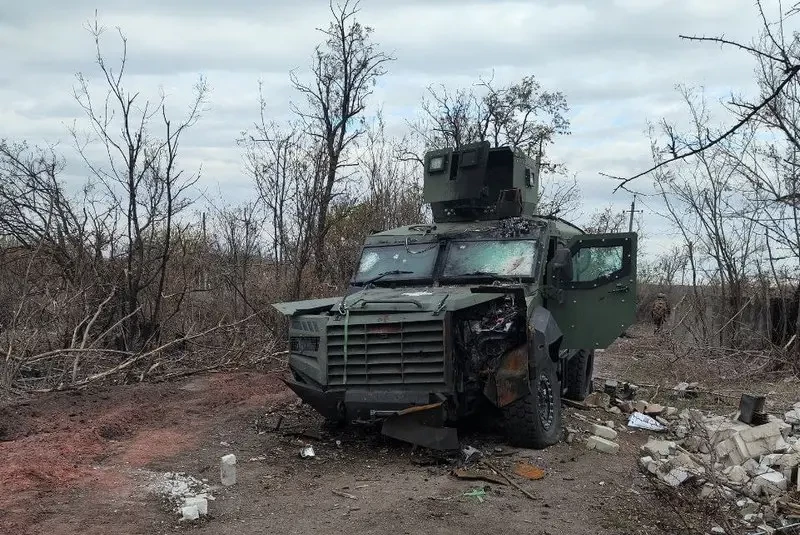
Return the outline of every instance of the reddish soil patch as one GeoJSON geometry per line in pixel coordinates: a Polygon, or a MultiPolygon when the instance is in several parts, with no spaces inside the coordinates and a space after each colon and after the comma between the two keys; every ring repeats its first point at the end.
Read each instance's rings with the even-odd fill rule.
{"type": "Polygon", "coordinates": [[[42,497],[54,492],[62,493],[91,487],[111,489],[122,495],[131,484],[123,470],[108,470],[109,466],[124,465],[126,470],[143,467],[153,462],[171,457],[196,445],[209,428],[242,412],[292,399],[293,395],[283,385],[278,374],[237,373],[209,375],[192,379],[181,384],[173,383],[130,385],[84,392],[63,392],[43,396],[33,401],[0,407],[0,460],[0,533],[22,533],[36,513],[30,505],[42,497]]]}

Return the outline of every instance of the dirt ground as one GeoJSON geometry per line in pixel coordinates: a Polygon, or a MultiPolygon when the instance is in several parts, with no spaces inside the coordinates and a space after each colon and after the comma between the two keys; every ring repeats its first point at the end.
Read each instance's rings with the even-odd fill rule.
{"type": "MultiPolygon", "coordinates": [[[[123,386],[90,391],[50,394],[0,407],[0,534],[155,534],[181,532],[219,534],[275,532],[293,534],[316,532],[357,534],[380,533],[490,533],[501,527],[504,534],[622,534],[675,533],[675,528],[659,514],[660,504],[637,467],[638,449],[647,439],[647,432],[622,432],[618,440],[622,449],[615,456],[587,450],[579,439],[540,451],[509,448],[499,436],[475,432],[461,433],[462,444],[482,449],[488,461],[533,495],[533,500],[512,486],[457,479],[451,473],[459,459],[439,456],[385,438],[366,429],[330,430],[282,384],[280,371],[206,374],[170,383],[123,386]],[[184,522],[153,489],[153,481],[165,472],[182,472],[207,481],[216,500],[209,502],[209,515],[196,522],[184,522]],[[219,486],[219,457],[230,452],[237,456],[238,484],[225,488],[219,486]],[[533,482],[512,474],[516,464],[524,460],[545,470],[545,478],[533,482]],[[300,459],[299,452],[305,443],[314,446],[314,459],[300,459]],[[484,501],[463,494],[484,486],[484,501]]],[[[651,386],[641,391],[649,399],[669,401],[667,391],[679,380],[695,380],[698,373],[719,392],[694,401],[724,412],[736,409],[738,377],[726,381],[699,371],[698,363],[669,358],[662,343],[642,328],[632,330],[634,338],[623,338],[597,358],[596,375],[645,382],[651,386]]],[[[599,410],[566,409],[565,424],[572,429],[586,429],[590,420],[624,422],[624,417],[599,410]]],[[[798,383],[781,379],[758,386],[781,405],[798,383]]]]}

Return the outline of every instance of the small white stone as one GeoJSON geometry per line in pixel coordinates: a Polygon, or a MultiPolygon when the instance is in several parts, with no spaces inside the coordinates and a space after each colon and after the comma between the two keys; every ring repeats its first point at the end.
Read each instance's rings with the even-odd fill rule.
{"type": "Polygon", "coordinates": [[[199,519],[199,511],[197,505],[189,505],[181,507],[182,520],[192,521],[199,519]]]}

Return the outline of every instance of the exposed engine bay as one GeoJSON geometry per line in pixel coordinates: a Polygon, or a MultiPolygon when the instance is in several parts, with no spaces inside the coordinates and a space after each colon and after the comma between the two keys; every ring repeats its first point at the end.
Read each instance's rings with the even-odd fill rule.
{"type": "Polygon", "coordinates": [[[502,298],[470,308],[460,313],[455,319],[455,362],[462,389],[467,395],[466,400],[468,406],[472,404],[475,396],[484,390],[487,381],[494,376],[503,362],[503,357],[513,350],[527,343],[527,334],[525,304],[518,295],[508,294],[502,298]]]}

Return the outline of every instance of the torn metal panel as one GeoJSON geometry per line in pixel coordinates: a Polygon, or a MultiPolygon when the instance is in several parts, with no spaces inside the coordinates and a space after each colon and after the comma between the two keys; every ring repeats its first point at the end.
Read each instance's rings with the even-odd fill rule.
{"type": "Polygon", "coordinates": [[[384,420],[381,431],[383,435],[399,440],[432,449],[443,450],[451,450],[458,449],[459,445],[456,428],[443,427],[446,415],[442,402],[427,405],[412,407],[398,412],[384,420]]]}
{"type": "Polygon", "coordinates": [[[509,351],[503,355],[497,368],[493,374],[488,377],[483,391],[485,396],[497,407],[503,407],[530,393],[529,376],[528,344],[524,344],[509,351]]]}

